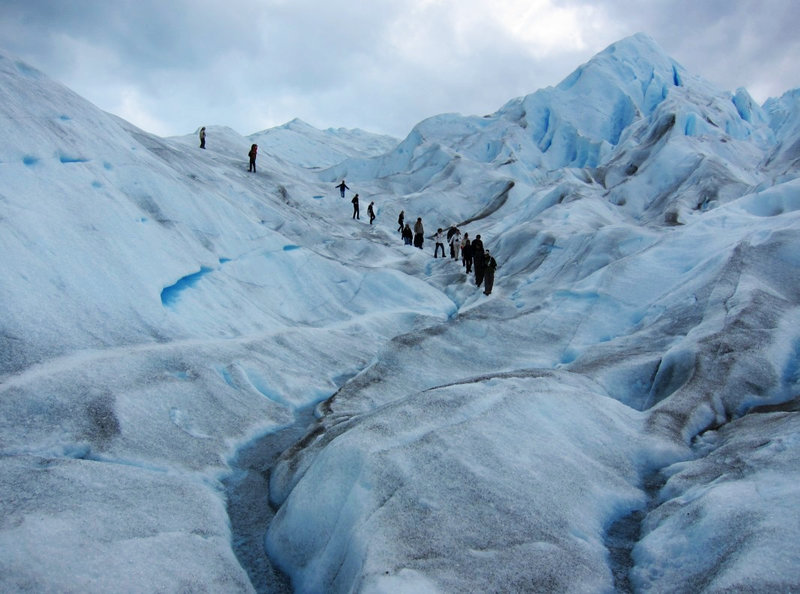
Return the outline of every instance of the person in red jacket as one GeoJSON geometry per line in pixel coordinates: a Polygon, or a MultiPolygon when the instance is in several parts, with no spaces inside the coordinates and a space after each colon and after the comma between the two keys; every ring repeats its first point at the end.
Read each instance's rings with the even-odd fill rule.
{"type": "Polygon", "coordinates": [[[251,148],[248,154],[249,158],[249,171],[256,172],[256,161],[258,145],[256,144],[252,144],[251,148]]]}

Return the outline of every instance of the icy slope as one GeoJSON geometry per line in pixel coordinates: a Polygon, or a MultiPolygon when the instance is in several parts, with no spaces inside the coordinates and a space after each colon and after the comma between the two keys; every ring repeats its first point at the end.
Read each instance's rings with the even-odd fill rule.
{"type": "MultiPolygon", "coordinates": [[[[302,589],[466,591],[496,588],[518,591],[688,590],[700,582],[708,588],[792,589],[800,583],[791,544],[800,534],[795,506],[797,470],[785,462],[798,453],[796,404],[797,395],[798,293],[798,180],[762,165],[782,134],[797,139],[791,128],[767,127],[767,117],[740,92],[733,97],[687,75],[667,59],[637,61],[644,38],[637,37],[610,48],[558,87],[567,96],[598,68],[597,80],[623,80],[619,70],[658,72],[595,98],[627,96],[636,109],[615,134],[604,126],[614,109],[580,109],[577,98],[560,129],[565,141],[558,150],[533,144],[526,125],[505,127],[494,118],[438,116],[420,124],[394,152],[374,160],[344,162],[335,172],[374,177],[391,189],[405,183],[410,192],[399,201],[443,223],[483,213],[461,229],[482,234],[501,263],[502,297],[475,308],[469,289],[445,288],[461,305],[458,318],[443,329],[396,338],[379,356],[376,364],[343,387],[326,406],[320,425],[297,450],[289,452],[272,477],[272,497],[283,505],[268,535],[270,551],[302,589]],[[541,369],[559,369],[598,383],[580,390],[594,395],[591,406],[560,410],[571,426],[554,429],[561,416],[538,408],[543,393],[557,400],[571,376],[540,378],[541,369]],[[595,164],[566,158],[579,143],[588,136],[597,147],[595,164]],[[631,438],[596,412],[596,404],[630,429],[641,421],[643,430],[631,438]],[[710,518],[688,535],[681,511],[691,501],[692,517],[710,518]],[[575,426],[595,444],[573,452],[575,426]],[[737,461],[715,447],[724,443],[741,443],[737,461]],[[718,503],[726,498],[739,510],[732,527],[724,519],[732,510],[718,503]],[[604,398],[619,400],[635,411],[617,412],[604,398]],[[506,416],[506,406],[525,421],[518,428],[506,416]],[[493,193],[504,178],[514,184],[508,192],[493,193]],[[789,455],[763,456],[765,446],[789,455]],[[529,463],[523,475],[515,464],[520,457],[529,463]],[[513,530],[533,516],[535,526],[513,530]],[[654,79],[660,93],[648,94],[654,79]],[[697,478],[677,483],[684,473],[697,478]]],[[[559,97],[549,107],[563,110],[570,97],[559,97]]],[[[542,92],[526,101],[546,101],[542,92]]]]}
{"type": "Polygon", "coordinates": [[[796,176],[800,165],[800,112],[798,105],[800,101],[800,90],[795,89],[786,93],[779,99],[770,99],[765,103],[764,108],[769,117],[770,125],[775,131],[778,139],[778,143],[766,165],[779,174],[785,174],[789,176],[796,176]]]}
{"type": "MultiPolygon", "coordinates": [[[[1,117],[9,123],[8,140],[0,153],[4,171],[4,206],[5,303],[15,315],[4,320],[3,340],[12,341],[35,328],[37,333],[23,341],[6,342],[3,372],[15,370],[48,354],[82,348],[162,340],[199,333],[217,336],[236,336],[257,329],[307,322],[319,315],[293,307],[303,301],[291,296],[296,287],[313,280],[316,265],[338,266],[316,243],[296,252],[292,236],[306,229],[309,215],[286,201],[286,185],[301,180],[304,174],[263,156],[258,160],[266,175],[249,177],[246,167],[247,140],[228,130],[209,130],[209,150],[201,152],[184,141],[161,140],[94,108],[70,92],[6,58],[3,62],[4,85],[1,117]],[[277,308],[267,297],[273,288],[266,282],[275,266],[300,260],[307,281],[284,284],[282,300],[293,304],[290,308],[277,308]],[[176,299],[183,278],[187,285],[202,278],[202,299],[176,299]],[[210,307],[202,316],[190,315],[193,310],[210,307]]],[[[337,306],[349,295],[329,299],[321,293],[318,300],[337,310],[323,313],[344,319],[351,314],[337,306]]],[[[360,276],[352,267],[340,266],[343,280],[360,276]]],[[[372,271],[370,279],[392,272],[372,271]]]]}
{"type": "MultiPolygon", "coordinates": [[[[484,206],[497,192],[497,184],[471,187],[469,178],[514,180],[516,194],[529,203],[530,193],[553,187],[552,178],[561,176],[566,168],[580,168],[580,182],[569,182],[561,193],[567,196],[589,193],[600,195],[637,220],[672,223],[686,219],[692,212],[715,206],[763,184],[770,184],[781,171],[753,166],[776,149],[774,132],[768,124],[768,115],[741,90],[733,96],[688,73],[645,35],[637,35],[609,47],[566,78],[561,84],[511,101],[493,114],[482,117],[449,114],[434,117],[420,123],[392,152],[368,160],[350,159],[328,170],[325,179],[382,180],[387,192],[415,195],[462,191],[465,200],[475,199],[484,206]],[[469,176],[480,169],[482,176],[469,176]]],[[[467,208],[477,212],[479,206],[472,201],[467,208]]]]}
{"type": "Polygon", "coordinates": [[[316,168],[331,166],[352,157],[368,157],[381,155],[395,147],[399,141],[392,137],[372,134],[361,130],[331,129],[320,131],[300,120],[296,119],[282,126],[249,135],[248,138],[259,145],[259,150],[279,157],[297,165],[316,168]]]}
{"type": "Polygon", "coordinates": [[[405,255],[391,234],[355,224],[332,234],[324,216],[310,208],[331,201],[330,212],[339,212],[331,184],[317,184],[301,170],[263,154],[258,160],[259,174],[248,174],[246,154],[251,140],[226,129],[209,126],[208,150],[200,151],[194,137],[162,140],[102,111],[13,57],[1,56],[0,112],[6,141],[0,149],[0,240],[4,261],[0,278],[0,368],[3,528],[0,534],[4,590],[75,589],[104,592],[123,582],[145,590],[173,590],[189,583],[220,591],[249,590],[249,581],[232,552],[220,478],[230,471],[229,460],[240,444],[293,423],[297,412],[327,397],[370,360],[379,344],[428,316],[444,321],[454,310],[453,302],[423,281],[398,270],[394,261],[422,261],[422,254],[405,255]]]}

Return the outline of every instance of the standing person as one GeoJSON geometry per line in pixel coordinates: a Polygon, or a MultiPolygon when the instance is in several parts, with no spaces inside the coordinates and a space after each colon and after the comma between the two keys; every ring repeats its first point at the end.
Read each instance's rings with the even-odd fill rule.
{"type": "Polygon", "coordinates": [[[407,222],[402,232],[402,236],[405,245],[412,245],[413,233],[409,224],[407,222]]]}
{"type": "Polygon", "coordinates": [[[434,258],[437,258],[439,248],[441,247],[442,253],[442,257],[445,258],[444,238],[444,234],[442,228],[438,228],[436,234],[434,235],[435,245],[435,249],[434,258]]]}
{"type": "Polygon", "coordinates": [[[424,241],[424,230],[422,221],[420,216],[415,222],[414,229],[414,246],[422,250],[424,241]]]}
{"type": "Polygon", "coordinates": [[[402,236],[404,229],[404,212],[402,209],[401,211],[398,218],[398,223],[399,225],[398,230],[401,234],[402,236]]]}
{"type": "Polygon", "coordinates": [[[355,219],[359,219],[360,221],[359,204],[359,194],[358,196],[357,192],[351,201],[353,205],[353,214],[352,218],[355,219]]]}
{"type": "Polygon", "coordinates": [[[472,246],[469,237],[468,233],[465,233],[461,245],[462,263],[464,267],[465,265],[467,275],[471,274],[472,268],[472,246]]]}
{"type": "Polygon", "coordinates": [[[334,187],[339,188],[341,197],[344,198],[345,196],[345,190],[350,188],[346,185],[344,178],[341,183],[334,187]]]}
{"type": "Polygon", "coordinates": [[[205,127],[201,127],[200,132],[199,130],[200,147],[201,149],[205,149],[206,129],[205,127]]]}
{"type": "Polygon", "coordinates": [[[249,171],[256,172],[256,161],[258,145],[253,143],[250,150],[248,154],[249,158],[249,171]]]}
{"type": "Polygon", "coordinates": [[[449,244],[451,240],[453,235],[457,230],[457,229],[456,225],[453,225],[448,228],[446,236],[447,238],[447,243],[449,244]]]}
{"type": "Polygon", "coordinates": [[[485,287],[484,294],[489,295],[491,294],[494,282],[494,278],[497,265],[495,258],[491,255],[489,250],[485,250],[484,271],[484,283],[485,287]]]}
{"type": "Polygon", "coordinates": [[[484,248],[480,234],[478,234],[472,244],[472,257],[474,265],[476,286],[480,286],[483,282],[485,265],[484,248]]]}
{"type": "Polygon", "coordinates": [[[456,226],[451,227],[452,233],[448,232],[448,238],[450,245],[450,250],[451,258],[457,260],[460,249],[461,239],[461,232],[456,226]]]}
{"type": "Polygon", "coordinates": [[[374,201],[373,202],[372,200],[368,206],[368,213],[370,225],[372,225],[373,221],[376,217],[375,218],[374,207],[374,201]]]}

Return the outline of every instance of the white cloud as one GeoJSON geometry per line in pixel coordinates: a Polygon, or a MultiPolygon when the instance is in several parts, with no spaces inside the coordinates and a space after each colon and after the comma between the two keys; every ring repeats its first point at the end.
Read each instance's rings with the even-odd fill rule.
{"type": "Polygon", "coordinates": [[[153,116],[153,111],[152,106],[147,106],[148,102],[143,98],[137,87],[131,86],[122,86],[116,92],[118,103],[112,107],[111,111],[120,117],[130,122],[135,123],[139,127],[150,132],[161,135],[169,135],[170,125],[153,116]]]}
{"type": "Polygon", "coordinates": [[[540,58],[552,53],[561,53],[572,50],[581,50],[588,47],[583,35],[587,23],[591,22],[590,16],[596,11],[591,6],[559,6],[550,0],[495,0],[490,11],[502,29],[531,48],[534,55],[540,58]]]}

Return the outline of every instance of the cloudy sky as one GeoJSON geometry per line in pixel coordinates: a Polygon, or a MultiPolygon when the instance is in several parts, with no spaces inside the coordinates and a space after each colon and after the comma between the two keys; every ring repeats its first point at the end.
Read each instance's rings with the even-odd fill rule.
{"type": "Polygon", "coordinates": [[[404,137],[421,119],[441,113],[483,114],[494,112],[510,99],[562,81],[575,68],[612,43],[640,31],[652,36],[673,59],[727,91],[744,86],[759,102],[800,86],[800,0],[0,0],[0,50],[15,54],[105,110],[162,136],[192,133],[201,125],[226,125],[244,135],[276,126],[298,117],[319,128],[340,127],[357,128],[404,137]]]}

